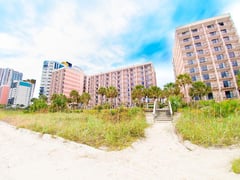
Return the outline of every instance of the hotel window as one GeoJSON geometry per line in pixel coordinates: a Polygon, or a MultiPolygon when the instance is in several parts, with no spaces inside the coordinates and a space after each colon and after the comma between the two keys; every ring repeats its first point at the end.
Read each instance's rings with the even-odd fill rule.
{"type": "Polygon", "coordinates": [[[229,36],[225,36],[227,37],[223,37],[224,41],[229,41],[229,36]]]}
{"type": "Polygon", "coordinates": [[[223,71],[222,73],[221,71],[221,76],[222,78],[229,77],[229,73],[227,71],[223,71]]]}
{"type": "Polygon", "coordinates": [[[219,66],[220,69],[222,69],[226,67],[224,63],[220,63],[219,66]]]}
{"type": "Polygon", "coordinates": [[[222,29],[221,32],[223,33],[227,33],[227,30],[226,29],[222,29]]]}
{"type": "Polygon", "coordinates": [[[201,57],[200,59],[199,57],[199,62],[202,63],[206,62],[206,61],[205,57],[201,57]]]}
{"type": "Polygon", "coordinates": [[[218,22],[219,26],[224,26],[224,22],[219,22],[219,24],[218,22]]]}
{"type": "Polygon", "coordinates": [[[188,60],[188,65],[190,65],[194,64],[194,61],[192,60],[188,60]]]}
{"type": "Polygon", "coordinates": [[[230,44],[226,44],[227,49],[232,49],[232,45],[230,44]]]}
{"type": "Polygon", "coordinates": [[[201,66],[201,70],[203,71],[207,71],[208,70],[207,66],[201,66]]]}
{"type": "Polygon", "coordinates": [[[234,70],[234,75],[238,75],[240,72],[240,70],[234,70]]]}
{"type": "Polygon", "coordinates": [[[181,33],[183,34],[181,35],[185,35],[189,34],[189,31],[186,31],[181,33]]]}
{"type": "Polygon", "coordinates": [[[195,72],[195,68],[190,68],[189,71],[190,73],[194,73],[195,72]]]}
{"type": "Polygon", "coordinates": [[[193,52],[187,52],[186,55],[188,57],[193,56],[193,52]]]}
{"type": "Polygon", "coordinates": [[[229,56],[230,58],[234,58],[235,57],[235,53],[233,52],[229,52],[229,56]]]}
{"type": "Polygon", "coordinates": [[[203,54],[203,50],[197,50],[198,55],[199,54],[203,54]]]}
{"type": "Polygon", "coordinates": [[[197,42],[199,43],[195,43],[196,48],[197,47],[201,47],[201,45],[202,47],[201,42],[197,42]]]}
{"type": "Polygon", "coordinates": [[[238,62],[236,61],[232,61],[232,66],[238,66],[238,62]]]}
{"type": "Polygon", "coordinates": [[[219,39],[212,39],[212,43],[214,44],[219,42],[219,39]]]}
{"type": "Polygon", "coordinates": [[[197,80],[196,76],[193,76],[191,77],[192,81],[196,81],[197,80]]]}
{"type": "Polygon", "coordinates": [[[214,25],[212,24],[207,26],[208,29],[213,28],[214,28],[214,25]]]}
{"type": "Polygon", "coordinates": [[[203,74],[203,79],[205,80],[209,80],[209,74],[203,74]]]}
{"type": "Polygon", "coordinates": [[[193,33],[198,32],[198,29],[193,29],[191,30],[193,33]]]}
{"type": "Polygon", "coordinates": [[[216,46],[218,47],[214,47],[214,50],[217,51],[221,51],[221,46],[216,46]]]}
{"type": "Polygon", "coordinates": [[[209,82],[204,83],[207,85],[205,86],[211,87],[211,83],[209,82]]]}
{"type": "Polygon", "coordinates": [[[195,40],[200,39],[200,36],[198,35],[193,37],[195,40]]]}
{"type": "Polygon", "coordinates": [[[224,81],[223,82],[223,86],[226,87],[230,87],[231,85],[230,81],[226,80],[224,81]]]}
{"type": "Polygon", "coordinates": [[[216,31],[212,31],[214,32],[210,32],[211,37],[212,36],[216,35],[216,31]]]}
{"type": "Polygon", "coordinates": [[[183,42],[187,42],[191,39],[189,38],[185,38],[184,37],[183,42]]]}
{"type": "Polygon", "coordinates": [[[191,47],[191,45],[187,45],[186,44],[185,49],[190,49],[191,47]]]}
{"type": "Polygon", "coordinates": [[[223,54],[218,54],[217,56],[216,54],[217,60],[221,60],[225,58],[224,57],[223,54]]]}

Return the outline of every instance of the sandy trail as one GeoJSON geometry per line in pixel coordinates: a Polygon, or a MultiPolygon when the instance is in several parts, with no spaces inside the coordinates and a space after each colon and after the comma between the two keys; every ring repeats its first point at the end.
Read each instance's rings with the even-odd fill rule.
{"type": "Polygon", "coordinates": [[[72,142],[66,141],[61,138],[53,138],[49,135],[43,135],[26,130],[17,128],[0,121],[0,180],[46,180],[51,179],[64,180],[87,179],[174,179],[202,179],[240,179],[240,175],[237,175],[231,172],[231,160],[240,156],[240,149],[235,148],[231,149],[206,149],[196,146],[191,150],[187,149],[183,144],[179,142],[178,138],[174,132],[173,126],[171,122],[161,123],[156,123],[146,130],[146,139],[134,143],[131,147],[121,151],[107,152],[72,142]]]}

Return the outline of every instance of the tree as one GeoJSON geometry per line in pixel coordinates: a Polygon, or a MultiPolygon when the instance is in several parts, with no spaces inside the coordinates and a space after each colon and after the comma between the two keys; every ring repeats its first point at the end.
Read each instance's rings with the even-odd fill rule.
{"type": "Polygon", "coordinates": [[[171,82],[164,85],[164,87],[163,92],[164,96],[168,98],[169,96],[174,95],[179,95],[180,93],[180,89],[178,85],[175,83],[171,82]]]}
{"type": "Polygon", "coordinates": [[[162,92],[160,88],[156,86],[152,86],[147,89],[147,93],[146,96],[147,94],[149,98],[154,98],[155,99],[159,98],[162,94],[162,92]]]}
{"type": "Polygon", "coordinates": [[[32,105],[30,107],[30,111],[34,112],[39,111],[46,111],[48,107],[47,102],[47,97],[43,95],[41,96],[38,97],[40,98],[33,98],[31,99],[32,105]]]}
{"type": "Polygon", "coordinates": [[[67,97],[65,95],[61,94],[53,94],[51,98],[51,103],[50,110],[53,112],[63,111],[67,109],[67,97]]]}
{"type": "Polygon", "coordinates": [[[193,84],[192,83],[192,82],[191,78],[189,74],[185,73],[186,74],[181,74],[178,76],[177,77],[176,83],[180,88],[183,87],[185,100],[188,101],[188,97],[187,88],[186,90],[187,85],[193,84]]]}
{"type": "Polygon", "coordinates": [[[113,106],[113,102],[112,102],[114,97],[115,98],[116,98],[118,94],[118,92],[116,88],[117,87],[111,86],[107,88],[106,91],[106,97],[111,99],[111,108],[113,106]]]}
{"type": "Polygon", "coordinates": [[[236,77],[237,83],[238,88],[240,88],[240,71],[238,71],[237,78],[236,77]]]}
{"type": "Polygon", "coordinates": [[[80,96],[78,92],[79,91],[73,90],[70,92],[70,96],[69,100],[73,108],[77,106],[78,106],[78,105],[80,101],[80,96]]]}
{"type": "Polygon", "coordinates": [[[101,95],[101,106],[103,102],[103,96],[106,95],[106,88],[105,87],[101,87],[99,88],[97,93],[100,95],[101,95]]]}
{"type": "Polygon", "coordinates": [[[87,107],[89,102],[91,98],[90,94],[85,92],[80,96],[80,102],[84,105],[85,109],[87,107]]]}
{"type": "Polygon", "coordinates": [[[193,98],[192,99],[195,97],[199,97],[200,101],[202,98],[202,97],[206,95],[210,92],[211,92],[211,88],[204,83],[200,81],[195,81],[197,82],[193,82],[192,85],[192,86],[189,91],[189,95],[193,98]]]}
{"type": "Polygon", "coordinates": [[[132,96],[132,100],[137,102],[138,107],[141,103],[141,100],[145,95],[149,93],[150,92],[146,91],[143,85],[136,85],[132,91],[131,96],[132,96]]]}

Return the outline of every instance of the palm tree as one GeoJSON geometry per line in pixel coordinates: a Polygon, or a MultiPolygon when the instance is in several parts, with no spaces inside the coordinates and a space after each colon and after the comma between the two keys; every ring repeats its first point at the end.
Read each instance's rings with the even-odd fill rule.
{"type": "Polygon", "coordinates": [[[80,96],[78,92],[79,91],[73,90],[70,92],[70,102],[72,103],[72,107],[74,107],[76,105],[77,106],[79,102],[80,98],[80,96]]]}
{"type": "Polygon", "coordinates": [[[118,92],[116,88],[117,87],[111,86],[107,88],[106,91],[106,97],[111,99],[111,108],[113,104],[112,102],[114,97],[115,98],[116,98],[118,94],[118,92]]]}
{"type": "Polygon", "coordinates": [[[162,93],[161,89],[159,87],[155,86],[150,86],[152,87],[148,88],[148,97],[156,99],[160,97],[162,93]]]}
{"type": "Polygon", "coordinates": [[[106,95],[106,88],[105,87],[101,87],[99,88],[97,93],[100,95],[101,95],[101,106],[103,102],[103,96],[106,95]]]}
{"type": "Polygon", "coordinates": [[[172,95],[179,95],[180,93],[180,89],[177,85],[176,83],[171,82],[164,85],[164,87],[163,91],[165,91],[163,93],[166,98],[167,96],[167,98],[172,95]]]}
{"type": "Polygon", "coordinates": [[[193,84],[192,83],[192,82],[191,78],[189,74],[185,73],[186,74],[181,74],[177,76],[176,84],[181,88],[182,86],[184,91],[185,100],[188,101],[188,93],[186,91],[188,90],[186,89],[187,85],[193,84]]]}
{"type": "MultiPolygon", "coordinates": [[[[131,96],[132,96],[132,100],[135,101],[137,101],[137,105],[140,105],[141,101],[141,99],[145,96],[146,92],[146,91],[143,85],[136,85],[132,91],[131,96]]],[[[148,94],[149,94],[148,90],[147,93],[148,94]]]]}
{"type": "Polygon", "coordinates": [[[80,101],[84,106],[86,108],[91,98],[90,94],[85,92],[80,96],[80,101]]]}
{"type": "Polygon", "coordinates": [[[202,97],[206,95],[210,92],[211,92],[211,88],[204,83],[200,81],[195,81],[197,82],[193,82],[192,85],[192,86],[189,91],[189,95],[193,98],[192,99],[195,97],[199,97],[200,101],[202,98],[202,97]]]}

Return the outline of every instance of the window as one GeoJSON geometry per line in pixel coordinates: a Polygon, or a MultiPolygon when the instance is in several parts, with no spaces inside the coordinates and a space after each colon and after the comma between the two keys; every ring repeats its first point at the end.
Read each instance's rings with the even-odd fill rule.
{"type": "Polygon", "coordinates": [[[196,76],[193,76],[191,77],[192,81],[196,81],[197,80],[196,76]]]}
{"type": "Polygon", "coordinates": [[[216,31],[212,31],[214,32],[210,32],[211,37],[212,36],[216,35],[216,31]]]}
{"type": "Polygon", "coordinates": [[[186,44],[185,49],[190,49],[191,47],[191,45],[187,45],[186,44]]]}
{"type": "Polygon", "coordinates": [[[192,60],[188,60],[188,65],[190,65],[194,64],[194,61],[192,60]]]}
{"type": "Polygon", "coordinates": [[[212,43],[214,44],[219,42],[219,39],[212,39],[212,43]]]}
{"type": "Polygon", "coordinates": [[[199,57],[199,62],[202,63],[206,62],[206,61],[205,57],[201,57],[200,59],[199,57]]]}
{"type": "Polygon", "coordinates": [[[226,98],[232,98],[233,97],[233,93],[230,91],[225,91],[225,94],[226,98]]]}
{"type": "Polygon", "coordinates": [[[224,26],[224,22],[219,22],[219,24],[218,22],[219,26],[224,26]]]}
{"type": "Polygon", "coordinates": [[[225,59],[224,58],[223,54],[218,54],[217,56],[216,54],[217,60],[225,59]]]}
{"type": "Polygon", "coordinates": [[[222,73],[221,71],[221,76],[222,78],[229,77],[229,73],[227,71],[223,71],[222,73]]]}
{"type": "Polygon", "coordinates": [[[198,35],[193,37],[195,40],[200,39],[200,36],[198,35]]]}
{"type": "Polygon", "coordinates": [[[204,83],[207,85],[205,86],[211,87],[211,83],[209,82],[204,83]]]}
{"type": "Polygon", "coordinates": [[[185,38],[184,37],[183,42],[188,42],[190,38],[185,38]]]}
{"type": "Polygon", "coordinates": [[[194,73],[195,72],[195,68],[190,68],[189,71],[190,73],[194,73]]]}
{"type": "Polygon", "coordinates": [[[193,29],[191,30],[193,33],[198,32],[198,29],[193,29]]]}
{"type": "Polygon", "coordinates": [[[221,51],[221,46],[216,46],[218,47],[214,47],[214,50],[217,51],[221,51]]]}
{"type": "Polygon", "coordinates": [[[226,44],[227,49],[232,49],[232,45],[230,44],[226,44]]]}
{"type": "Polygon", "coordinates": [[[226,29],[222,29],[221,32],[223,33],[227,33],[227,30],[226,29]]]}
{"type": "Polygon", "coordinates": [[[225,64],[224,63],[220,63],[219,66],[220,70],[221,69],[225,68],[225,64]]]}
{"type": "Polygon", "coordinates": [[[232,61],[232,66],[238,66],[238,62],[236,61],[232,61]]]}
{"type": "Polygon", "coordinates": [[[205,80],[209,80],[209,74],[203,74],[203,79],[205,80]]]}
{"type": "Polygon", "coordinates": [[[234,58],[235,57],[235,53],[233,52],[229,52],[229,56],[230,58],[234,58]]]}
{"type": "Polygon", "coordinates": [[[214,25],[212,24],[207,26],[208,29],[213,28],[214,28],[214,25]]]}
{"type": "Polygon", "coordinates": [[[188,31],[184,31],[186,32],[182,32],[182,35],[186,35],[190,32],[188,31]]]}
{"type": "Polygon", "coordinates": [[[231,85],[230,81],[226,80],[223,81],[223,86],[226,87],[230,87],[231,85]]]}
{"type": "Polygon", "coordinates": [[[223,37],[224,41],[229,41],[229,36],[225,36],[227,37],[223,37]]]}
{"type": "Polygon", "coordinates": [[[186,55],[188,57],[193,56],[193,52],[187,52],[186,55]]]}
{"type": "Polygon", "coordinates": [[[198,55],[199,54],[203,54],[203,50],[197,50],[198,55]]]}
{"type": "Polygon", "coordinates": [[[201,45],[202,47],[201,42],[197,42],[199,43],[195,43],[196,48],[197,47],[201,47],[201,45]]]}
{"type": "Polygon", "coordinates": [[[240,72],[240,70],[234,70],[234,75],[238,75],[240,72]]]}
{"type": "Polygon", "coordinates": [[[207,66],[201,66],[201,70],[203,71],[207,71],[208,70],[207,66]]]}

